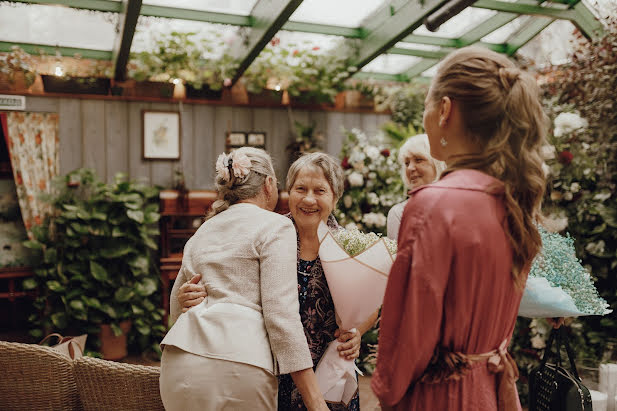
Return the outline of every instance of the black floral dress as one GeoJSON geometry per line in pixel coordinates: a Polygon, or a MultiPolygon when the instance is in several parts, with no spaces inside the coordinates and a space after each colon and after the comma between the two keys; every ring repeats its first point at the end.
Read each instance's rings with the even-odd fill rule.
{"type": "MultiPolygon", "coordinates": [[[[298,267],[297,271],[300,312],[301,319],[315,368],[330,342],[335,340],[334,334],[338,327],[336,323],[334,305],[319,258],[312,261],[300,260],[299,238],[298,241],[298,267]]],[[[279,376],[278,409],[283,411],[290,410],[306,410],[300,394],[289,374],[279,376]]],[[[359,410],[359,396],[357,392],[346,408],[343,404],[328,404],[329,409],[334,411],[359,410]]],[[[334,216],[330,216],[327,223],[330,228],[339,228],[334,216]]],[[[289,213],[287,216],[293,220],[289,213]]]]}

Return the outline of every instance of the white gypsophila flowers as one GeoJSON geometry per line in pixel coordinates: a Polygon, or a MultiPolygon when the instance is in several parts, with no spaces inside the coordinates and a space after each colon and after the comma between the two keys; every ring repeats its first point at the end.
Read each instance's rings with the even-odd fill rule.
{"type": "Polygon", "coordinates": [[[531,344],[533,348],[538,349],[542,349],[546,347],[546,345],[544,340],[541,335],[536,335],[530,339],[531,344]]]}
{"type": "Polygon", "coordinates": [[[348,177],[349,184],[353,187],[359,187],[363,185],[364,183],[364,178],[361,173],[356,172],[352,172],[348,177]]]}
{"type": "Polygon", "coordinates": [[[570,193],[569,191],[565,193],[564,192],[563,198],[567,201],[571,201],[573,199],[573,195],[571,191],[570,193]]]}
{"type": "Polygon", "coordinates": [[[570,187],[570,191],[573,193],[577,193],[581,188],[580,184],[577,182],[573,182],[570,187]]]}
{"type": "Polygon", "coordinates": [[[605,244],[604,240],[600,240],[597,242],[591,242],[586,245],[585,249],[592,254],[597,255],[601,255],[604,253],[606,244],[605,244]]]}
{"type": "Polygon", "coordinates": [[[558,232],[562,231],[566,229],[568,225],[568,217],[564,214],[559,215],[555,214],[552,214],[547,217],[549,227],[553,230],[558,232]]]}
{"type": "Polygon", "coordinates": [[[565,134],[583,128],[587,128],[588,122],[576,113],[564,113],[559,114],[554,121],[554,133],[555,137],[560,137],[565,134]]]}
{"type": "Polygon", "coordinates": [[[386,237],[382,237],[379,235],[372,232],[366,233],[362,233],[353,223],[349,223],[344,230],[339,230],[333,233],[335,239],[349,255],[356,256],[378,241],[382,238],[385,242],[388,251],[393,255],[395,255],[397,251],[397,246],[396,242],[386,237]]]}

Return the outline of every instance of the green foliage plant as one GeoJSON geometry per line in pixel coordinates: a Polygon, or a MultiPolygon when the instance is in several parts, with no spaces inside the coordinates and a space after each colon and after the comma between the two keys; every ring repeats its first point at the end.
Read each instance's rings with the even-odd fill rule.
{"type": "Polygon", "coordinates": [[[99,181],[92,170],[80,169],[55,179],[53,194],[47,198],[55,212],[44,224],[33,229],[33,238],[24,244],[39,252],[39,263],[34,267],[35,276],[24,281],[24,289],[38,289],[38,296],[34,305],[37,311],[30,316],[33,337],[39,338],[52,330],[64,334],[89,333],[91,348],[96,349],[96,335],[101,324],[110,324],[115,334],[120,335],[119,323],[128,320],[133,321],[128,343],[143,351],[151,348],[158,351],[158,343],[165,330],[162,321],[163,311],[157,307],[160,300],[158,271],[154,258],[158,245],[154,238],[160,233],[157,224],[159,218],[158,189],[129,181],[119,173],[112,185],[99,181]]]}
{"type": "Polygon", "coordinates": [[[199,38],[195,32],[180,32],[174,31],[167,34],[162,34],[154,40],[154,49],[131,54],[131,59],[129,65],[129,76],[138,81],[148,80],[153,81],[168,82],[178,79],[195,88],[200,89],[205,86],[213,90],[221,90],[226,80],[232,78],[239,62],[226,52],[216,58],[212,56],[220,50],[225,49],[225,45],[219,33],[213,33],[207,37],[199,38]]]}

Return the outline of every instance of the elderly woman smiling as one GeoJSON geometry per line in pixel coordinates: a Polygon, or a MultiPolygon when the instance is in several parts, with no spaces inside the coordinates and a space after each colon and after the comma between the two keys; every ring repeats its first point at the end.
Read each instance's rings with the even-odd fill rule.
{"type": "MultiPolygon", "coordinates": [[[[297,268],[298,290],[301,320],[312,357],[314,366],[318,364],[329,343],[336,338],[343,343],[339,348],[341,357],[352,360],[359,356],[361,335],[370,329],[376,320],[377,312],[356,330],[341,330],[337,327],[333,300],[318,256],[319,246],[317,227],[321,221],[326,222],[330,228],[339,228],[338,224],[332,214],[333,209],[343,193],[344,175],[337,159],[323,153],[311,153],[301,157],[292,164],[287,175],[287,188],[289,192],[289,204],[290,212],[287,216],[292,220],[297,232],[297,268]]],[[[289,374],[279,376],[278,410],[305,409],[301,396],[289,374]]],[[[201,284],[186,284],[185,289],[181,289],[178,298],[184,310],[200,302],[205,295],[201,284]]],[[[343,404],[327,404],[331,410],[359,410],[359,397],[357,393],[346,408],[343,404]]],[[[196,283],[197,279],[191,282],[196,283]]]]}
{"type": "MultiPolygon", "coordinates": [[[[431,183],[437,180],[446,167],[445,162],[434,159],[430,154],[429,140],[426,134],[420,134],[411,137],[402,145],[399,151],[398,160],[401,165],[401,175],[407,189],[411,190],[420,186],[431,183]]],[[[401,217],[408,200],[395,205],[390,210],[387,217],[387,236],[394,240],[398,240],[398,233],[401,221],[401,217]]]]}

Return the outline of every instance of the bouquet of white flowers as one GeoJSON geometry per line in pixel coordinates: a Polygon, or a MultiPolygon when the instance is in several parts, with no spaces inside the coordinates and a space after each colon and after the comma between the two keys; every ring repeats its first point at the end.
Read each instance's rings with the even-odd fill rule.
{"type": "MultiPolygon", "coordinates": [[[[396,254],[396,243],[389,239],[381,237],[373,233],[364,234],[356,228],[348,230],[341,229],[334,233],[330,232],[325,224],[321,223],[318,232],[320,243],[319,255],[333,300],[340,328],[344,330],[350,330],[359,326],[381,306],[385,292],[388,275],[396,254]]],[[[347,405],[358,389],[355,363],[341,358],[338,354],[337,348],[340,343],[333,340],[326,350],[315,371],[320,387],[326,401],[340,403],[347,405]]]]}
{"type": "Polygon", "coordinates": [[[570,317],[590,315],[605,315],[611,312],[606,301],[599,296],[589,273],[582,265],[575,253],[574,241],[569,235],[565,237],[557,233],[550,233],[540,226],[539,230],[542,240],[542,250],[532,264],[519,310],[519,316],[534,318],[559,317],[570,317]]]}

